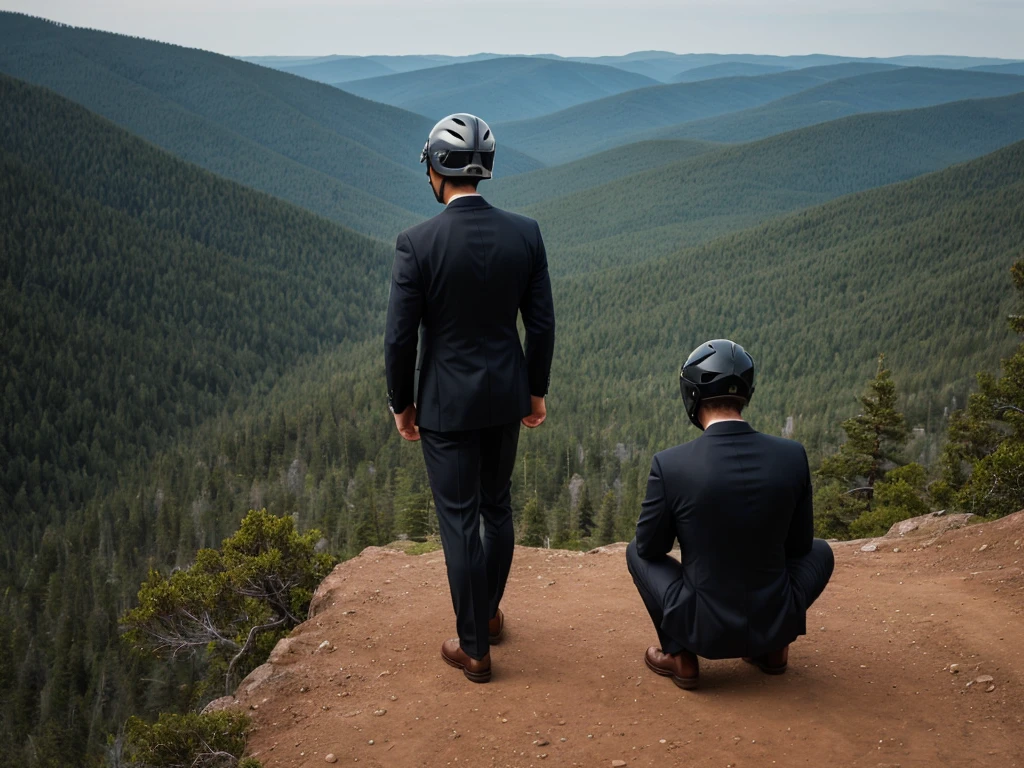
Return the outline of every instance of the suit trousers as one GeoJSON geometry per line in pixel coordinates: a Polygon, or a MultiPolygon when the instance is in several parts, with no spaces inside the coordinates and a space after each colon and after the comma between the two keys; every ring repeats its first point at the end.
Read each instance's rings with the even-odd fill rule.
{"type": "MultiPolygon", "coordinates": [[[[635,539],[628,545],[626,553],[627,567],[654,624],[662,651],[672,654],[685,650],[679,641],[665,633],[661,626],[666,606],[673,604],[683,585],[684,573],[682,565],[673,557],[666,555],[655,560],[646,560],[638,556],[635,539]]],[[[810,551],[800,558],[787,558],[786,564],[793,590],[807,609],[820,596],[831,577],[834,566],[834,555],[828,543],[820,539],[814,539],[810,551]]]]}
{"type": "Polygon", "coordinates": [[[521,424],[517,421],[509,424],[458,432],[437,432],[420,428],[421,442],[427,471],[436,507],[460,646],[472,658],[481,659],[489,652],[488,621],[496,615],[505,588],[513,557],[514,539],[510,490],[521,424]]]}

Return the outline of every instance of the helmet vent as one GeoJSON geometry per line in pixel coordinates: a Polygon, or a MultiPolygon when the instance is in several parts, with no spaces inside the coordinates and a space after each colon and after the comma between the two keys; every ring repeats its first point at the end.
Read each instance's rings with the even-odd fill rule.
{"type": "Polygon", "coordinates": [[[459,140],[464,142],[465,140],[460,134],[456,132],[451,129],[447,129],[447,132],[459,140]]]}
{"type": "Polygon", "coordinates": [[[466,127],[467,125],[463,120],[457,117],[453,117],[452,120],[457,124],[463,127],[466,127]]]}
{"type": "Polygon", "coordinates": [[[491,134],[490,130],[487,130],[483,137],[484,142],[485,141],[489,138],[491,134]]]}
{"type": "Polygon", "coordinates": [[[714,381],[717,378],[718,374],[709,372],[705,372],[701,374],[701,383],[704,384],[714,381]]]}

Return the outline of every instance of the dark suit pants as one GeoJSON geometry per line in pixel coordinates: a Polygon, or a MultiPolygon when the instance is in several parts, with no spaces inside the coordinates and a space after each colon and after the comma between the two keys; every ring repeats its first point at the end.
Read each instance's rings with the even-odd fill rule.
{"type": "Polygon", "coordinates": [[[469,656],[479,660],[489,652],[487,621],[497,613],[510,570],[514,545],[510,488],[517,450],[520,421],[511,424],[460,432],[436,432],[420,428],[420,434],[426,467],[435,502],[460,645],[469,656]]]}
{"type": "MultiPolygon", "coordinates": [[[[679,641],[667,635],[661,628],[665,606],[671,604],[677,597],[683,585],[683,567],[675,558],[666,555],[655,560],[646,560],[638,556],[635,539],[628,545],[626,554],[627,566],[656,629],[662,650],[666,653],[678,653],[684,649],[679,641]]],[[[821,595],[833,572],[834,556],[830,546],[824,540],[814,539],[810,551],[802,557],[787,559],[786,566],[790,576],[792,587],[807,608],[821,595]]]]}

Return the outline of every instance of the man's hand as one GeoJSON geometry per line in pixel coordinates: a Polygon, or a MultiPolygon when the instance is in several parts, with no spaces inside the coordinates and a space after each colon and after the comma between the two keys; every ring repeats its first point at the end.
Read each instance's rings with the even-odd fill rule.
{"type": "Polygon", "coordinates": [[[544,397],[531,396],[531,402],[532,410],[531,414],[522,419],[522,424],[529,428],[535,428],[540,426],[546,419],[546,406],[544,397]]]}
{"type": "Polygon", "coordinates": [[[416,424],[416,419],[417,413],[415,404],[410,404],[403,412],[394,414],[395,421],[398,431],[402,438],[408,441],[416,441],[420,440],[419,428],[416,424]]]}

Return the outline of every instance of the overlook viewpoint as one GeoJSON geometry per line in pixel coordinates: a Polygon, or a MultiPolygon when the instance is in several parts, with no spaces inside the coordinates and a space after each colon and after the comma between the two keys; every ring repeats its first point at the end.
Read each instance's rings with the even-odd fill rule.
{"type": "Polygon", "coordinates": [[[703,662],[699,690],[684,692],[645,669],[641,654],[656,638],[625,568],[623,544],[583,553],[519,547],[506,598],[507,634],[493,651],[494,677],[489,685],[473,685],[442,663],[437,650],[450,631],[450,609],[442,552],[413,556],[377,546],[338,566],[316,592],[308,620],[280,642],[268,661],[240,684],[235,701],[220,699],[211,706],[245,708],[254,720],[249,750],[269,768],[311,768],[332,763],[387,768],[393,766],[780,766],[1016,766],[1023,765],[1024,663],[1024,516],[1024,511],[990,523],[964,525],[964,516],[929,516],[902,523],[883,538],[834,544],[837,564],[831,585],[808,613],[808,634],[793,645],[787,674],[771,678],[738,660],[703,662]]]}

